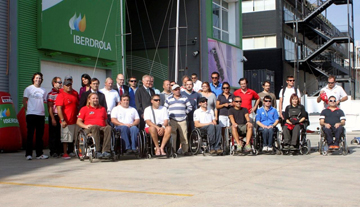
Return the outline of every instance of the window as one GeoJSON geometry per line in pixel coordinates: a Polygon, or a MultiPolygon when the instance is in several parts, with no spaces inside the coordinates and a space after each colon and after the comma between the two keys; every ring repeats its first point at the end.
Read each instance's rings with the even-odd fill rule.
{"type": "Polygon", "coordinates": [[[277,44],[276,43],[276,37],[275,35],[273,36],[269,36],[251,37],[247,37],[249,38],[244,37],[243,40],[243,48],[244,50],[259,49],[272,48],[276,48],[277,44]]]}
{"type": "Polygon", "coordinates": [[[276,5],[275,0],[243,0],[242,3],[242,13],[247,13],[261,11],[274,10],[276,9],[276,5]]]}
{"type": "Polygon", "coordinates": [[[213,18],[213,38],[214,38],[230,43],[235,44],[237,43],[238,29],[238,24],[236,20],[236,13],[238,13],[238,1],[231,1],[230,3],[225,0],[213,0],[212,4],[213,18]]]}

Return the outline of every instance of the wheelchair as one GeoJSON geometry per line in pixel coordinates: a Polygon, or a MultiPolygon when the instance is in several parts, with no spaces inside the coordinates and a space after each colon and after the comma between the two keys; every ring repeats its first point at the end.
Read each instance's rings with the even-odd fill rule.
{"type": "MultiPolygon", "coordinates": [[[[113,132],[115,137],[115,146],[114,148],[116,153],[122,156],[126,156],[125,153],[125,145],[124,141],[121,137],[121,132],[113,128],[113,132]]],[[[137,136],[138,149],[138,153],[134,153],[134,156],[137,158],[141,158],[145,157],[144,153],[142,152],[145,150],[143,150],[145,143],[145,139],[143,133],[140,131],[137,136]]]]}
{"type": "MultiPolygon", "coordinates": [[[[95,140],[91,133],[87,134],[85,133],[84,129],[80,129],[78,132],[74,146],[74,148],[76,155],[79,159],[81,161],[83,161],[88,158],[91,163],[96,159],[97,159],[96,153],[97,151],[95,146],[95,140]]],[[[120,154],[117,148],[116,147],[116,141],[115,132],[113,128],[111,134],[111,138],[110,157],[108,158],[101,158],[104,159],[108,159],[114,161],[119,160],[120,158],[120,154]]],[[[100,135],[102,138],[103,134],[101,131],[100,135]]]]}
{"type": "Polygon", "coordinates": [[[311,142],[310,140],[306,138],[306,129],[308,125],[309,125],[307,121],[300,127],[300,138],[299,138],[296,146],[294,147],[297,149],[293,150],[288,150],[284,149],[284,136],[282,131],[278,133],[278,137],[276,137],[275,141],[276,143],[275,144],[276,154],[281,155],[287,154],[289,155],[293,155],[293,154],[298,152],[299,153],[302,155],[306,155],[310,153],[311,149],[311,142]]]}
{"type": "MultiPolygon", "coordinates": [[[[225,138],[226,146],[229,146],[228,151],[229,152],[225,152],[229,154],[234,156],[237,155],[245,155],[249,154],[256,155],[258,154],[258,152],[255,148],[254,143],[254,136],[252,136],[250,140],[251,150],[250,152],[246,152],[242,150],[239,154],[237,151],[237,147],[238,149],[237,143],[235,139],[232,135],[232,128],[230,127],[226,127],[225,130],[225,138]]],[[[242,146],[240,146],[243,150],[246,143],[246,134],[243,134],[239,133],[239,139],[242,140],[242,146]]]]}
{"type": "MultiPolygon", "coordinates": [[[[150,135],[150,132],[149,134],[144,131],[146,130],[141,130],[143,131],[140,131],[141,136],[138,138],[140,138],[139,143],[139,156],[142,158],[149,158],[149,159],[155,156],[155,149],[156,149],[153,141],[150,135]]],[[[172,157],[175,158],[177,157],[177,153],[174,150],[172,146],[172,138],[170,135],[170,138],[166,144],[164,150],[166,153],[166,157],[168,158],[172,157]]],[[[161,145],[162,139],[163,138],[162,136],[158,136],[158,145],[161,145]]],[[[161,156],[156,156],[159,157],[161,156]]]]}
{"type": "MultiPolygon", "coordinates": [[[[197,128],[193,128],[195,129],[191,132],[189,140],[189,148],[190,152],[194,155],[196,155],[200,153],[204,155],[205,156],[206,154],[204,153],[210,153],[210,144],[209,138],[207,135],[207,131],[203,129],[197,128]]],[[[222,156],[223,155],[225,155],[226,143],[222,137],[221,143],[221,147],[223,150],[222,156]]]]}
{"type": "MultiPolygon", "coordinates": [[[[258,129],[261,127],[257,126],[256,129],[255,138],[253,142],[254,147],[256,155],[257,154],[264,153],[263,151],[262,153],[263,145],[263,139],[262,132],[258,129]]],[[[278,150],[279,152],[279,146],[277,141],[276,143],[277,138],[277,136],[278,138],[280,133],[277,127],[275,127],[273,128],[274,132],[273,137],[273,142],[272,144],[273,148],[273,152],[267,152],[268,154],[272,154],[277,152],[278,150]]]]}
{"type": "MultiPolygon", "coordinates": [[[[318,146],[318,150],[320,154],[325,156],[328,155],[329,151],[331,153],[338,151],[343,155],[345,156],[346,155],[350,152],[348,146],[346,139],[346,131],[345,127],[344,130],[342,134],[341,135],[339,142],[339,149],[329,149],[325,135],[325,134],[322,129],[322,127],[320,127],[319,140],[318,146]]],[[[333,133],[333,138],[335,141],[335,137],[333,133]]]]}

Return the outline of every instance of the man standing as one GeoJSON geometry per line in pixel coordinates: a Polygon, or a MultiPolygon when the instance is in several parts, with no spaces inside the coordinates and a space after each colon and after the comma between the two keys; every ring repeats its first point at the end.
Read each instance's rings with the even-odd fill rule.
{"type": "Polygon", "coordinates": [[[338,85],[336,85],[336,80],[335,76],[332,76],[332,75],[328,77],[328,85],[325,87],[321,89],[320,94],[317,99],[317,102],[320,103],[322,99],[324,102],[324,108],[326,108],[329,106],[325,97],[327,96],[328,97],[333,96],[335,97],[337,101],[336,105],[338,106],[340,103],[345,101],[348,100],[348,97],[346,93],[342,87],[338,85]]]}
{"type": "Polygon", "coordinates": [[[111,146],[111,126],[106,124],[107,119],[107,115],[105,107],[101,106],[99,103],[98,93],[90,93],[87,99],[87,105],[81,108],[78,117],[77,122],[76,122],[78,126],[84,129],[85,134],[91,133],[94,139],[95,139],[96,155],[97,158],[108,158],[112,155],[110,154],[111,146]],[[101,140],[100,139],[100,132],[103,132],[104,136],[103,135],[102,149],[100,144],[101,140]]]}
{"type": "Polygon", "coordinates": [[[135,98],[136,108],[139,114],[140,118],[140,129],[142,129],[145,127],[145,123],[143,119],[144,118],[143,113],[144,115],[144,109],[149,106],[151,105],[151,96],[155,94],[154,90],[150,87],[150,76],[148,75],[144,75],[142,78],[143,85],[139,87],[135,95],[135,98]]]}
{"type": "Polygon", "coordinates": [[[220,125],[217,125],[214,114],[214,112],[212,109],[208,110],[207,107],[207,100],[205,97],[201,97],[199,100],[200,109],[195,110],[193,118],[195,125],[195,127],[199,128],[207,132],[207,135],[209,139],[209,142],[210,154],[214,155],[216,154],[220,155],[224,152],[220,148],[222,137],[221,135],[222,129],[220,125]]]}
{"type": "Polygon", "coordinates": [[[234,96],[238,96],[241,97],[242,101],[241,107],[245,108],[247,109],[249,114],[250,114],[257,111],[256,110],[258,106],[260,101],[260,97],[258,95],[254,90],[247,88],[247,86],[248,82],[246,78],[242,78],[239,80],[240,88],[234,92],[234,96]],[[254,107],[252,107],[252,100],[255,99],[256,101],[254,107]]]}
{"type": "Polygon", "coordinates": [[[116,79],[116,83],[113,87],[115,88],[112,88],[118,92],[120,97],[124,94],[129,94],[129,87],[125,85],[124,86],[125,80],[123,74],[118,74],[116,79]]]}
{"type": "Polygon", "coordinates": [[[300,101],[301,93],[300,95],[300,90],[295,87],[294,88],[295,82],[295,80],[293,76],[288,76],[286,81],[287,85],[288,86],[280,90],[279,97],[279,113],[280,117],[284,120],[284,116],[285,110],[288,105],[290,105],[290,98],[292,94],[296,93],[300,101]]]}
{"type": "Polygon", "coordinates": [[[70,159],[69,153],[74,153],[70,146],[68,150],[68,144],[73,142],[76,135],[77,130],[76,125],[77,113],[77,109],[79,104],[78,97],[72,91],[72,83],[69,79],[64,81],[63,91],[57,96],[55,104],[57,108],[58,115],[60,119],[61,123],[61,141],[63,144],[63,151],[64,153],[62,157],[65,159],[70,159]]]}
{"type": "Polygon", "coordinates": [[[195,73],[194,72],[191,76],[192,81],[194,86],[193,88],[195,92],[198,92],[203,89],[201,87],[202,85],[202,81],[198,80],[197,74],[195,73]]]}
{"type": "Polygon", "coordinates": [[[91,81],[90,87],[91,89],[83,93],[80,100],[79,109],[80,109],[85,106],[86,106],[87,102],[87,99],[90,93],[96,93],[98,94],[99,104],[105,108],[107,112],[107,105],[105,95],[99,91],[99,87],[100,81],[96,78],[92,78],[91,81]]]}
{"type": "Polygon", "coordinates": [[[188,114],[187,116],[188,134],[189,136],[194,127],[194,117],[193,119],[194,112],[198,107],[199,100],[201,97],[201,95],[193,90],[193,82],[190,80],[188,80],[185,84],[185,91],[183,91],[182,90],[181,95],[187,97],[191,103],[192,109],[188,114]]]}
{"type": "Polygon", "coordinates": [[[146,122],[145,132],[150,134],[156,149],[156,151],[155,155],[166,155],[164,148],[166,144],[170,138],[171,132],[171,126],[169,126],[169,118],[168,113],[166,108],[162,106],[160,106],[160,97],[158,94],[154,94],[156,95],[153,95],[151,101],[152,105],[146,108],[144,112],[144,119],[146,122]],[[159,138],[157,137],[162,136],[161,146],[159,148],[158,142],[159,138]]]}
{"type": "Polygon", "coordinates": [[[323,110],[320,115],[320,124],[322,127],[322,129],[326,136],[327,142],[329,146],[329,149],[339,149],[339,141],[341,136],[344,131],[344,127],[346,119],[343,111],[337,107],[337,102],[338,102],[335,96],[330,96],[329,99],[329,104],[328,108],[323,110]],[[333,133],[335,136],[335,142],[333,139],[333,133]]]}
{"type": "Polygon", "coordinates": [[[152,76],[150,76],[150,88],[152,88],[154,90],[155,94],[160,94],[160,91],[154,87],[154,77],[152,76]]]}
{"type": "Polygon", "coordinates": [[[187,81],[190,80],[189,76],[188,75],[184,75],[182,78],[182,85],[180,89],[180,92],[182,92],[186,90],[186,86],[185,86],[187,81]]]}
{"type": "Polygon", "coordinates": [[[248,110],[245,108],[241,107],[242,100],[240,96],[235,96],[233,100],[234,106],[234,107],[229,109],[229,118],[231,122],[232,126],[232,134],[236,141],[238,146],[237,150],[239,153],[242,149],[242,140],[239,139],[240,135],[242,135],[246,134],[246,140],[245,151],[247,152],[251,151],[250,141],[253,132],[252,128],[253,126],[250,121],[248,110]]]}
{"type": "Polygon", "coordinates": [[[60,137],[60,121],[55,103],[57,97],[59,93],[59,89],[62,88],[62,82],[60,77],[54,77],[52,81],[52,86],[53,86],[52,90],[48,94],[47,98],[49,117],[48,122],[49,120],[49,142],[50,156],[55,157],[57,157],[63,152],[60,137]]]}
{"type": "Polygon", "coordinates": [[[263,147],[262,151],[265,152],[272,152],[273,150],[272,146],[273,142],[273,137],[274,127],[279,123],[277,110],[271,106],[272,98],[268,95],[266,95],[263,99],[263,103],[264,103],[263,107],[262,107],[257,110],[256,121],[256,122],[259,127],[259,131],[263,132],[262,133],[263,141],[263,147]]]}
{"type": "Polygon", "coordinates": [[[172,95],[167,99],[166,100],[164,105],[167,109],[168,108],[170,120],[171,130],[172,141],[173,141],[172,145],[174,149],[176,148],[177,134],[176,130],[179,129],[181,147],[179,148],[178,153],[179,154],[183,154],[184,151],[185,155],[190,155],[188,151],[187,127],[186,118],[187,120],[187,115],[191,110],[192,112],[192,107],[190,102],[187,97],[181,95],[180,92],[180,86],[176,83],[172,88],[173,95],[172,95]]]}
{"type": "Polygon", "coordinates": [[[130,85],[129,89],[130,101],[129,105],[134,108],[136,108],[135,99],[135,95],[137,88],[137,80],[135,76],[131,76],[129,80],[129,87],[130,85]]]}
{"type": "Polygon", "coordinates": [[[219,82],[219,78],[220,76],[218,72],[213,72],[211,75],[212,82],[210,84],[210,88],[213,93],[215,93],[216,97],[218,97],[222,92],[222,83],[219,82]]]}
{"type": "Polygon", "coordinates": [[[268,95],[269,96],[271,97],[272,101],[271,105],[273,106],[271,107],[277,108],[276,103],[276,97],[272,92],[271,94],[270,89],[271,85],[269,81],[265,81],[262,85],[262,86],[264,90],[262,92],[258,93],[258,95],[260,98],[261,102],[259,103],[259,107],[262,107],[264,105],[263,101],[264,97],[268,95]]]}
{"type": "Polygon", "coordinates": [[[121,98],[120,105],[116,106],[112,111],[111,114],[111,120],[114,125],[115,125],[115,129],[121,133],[121,138],[124,140],[125,144],[126,154],[130,154],[133,153],[137,154],[138,153],[137,146],[137,136],[139,132],[139,130],[136,126],[140,123],[140,119],[138,113],[135,108],[129,106],[129,102],[130,98],[129,95],[124,94],[121,98]]]}
{"type": "Polygon", "coordinates": [[[171,91],[171,87],[170,82],[169,80],[165,80],[163,83],[163,90],[164,88],[163,92],[162,92],[158,95],[160,95],[160,105],[163,106],[165,102],[166,99],[172,94],[171,91]]]}
{"type": "Polygon", "coordinates": [[[107,105],[108,123],[111,123],[111,119],[110,115],[113,108],[120,102],[120,98],[119,94],[116,90],[112,89],[113,82],[112,78],[108,77],[105,81],[105,87],[102,89],[100,89],[100,93],[101,91],[105,96],[106,101],[107,105]]]}

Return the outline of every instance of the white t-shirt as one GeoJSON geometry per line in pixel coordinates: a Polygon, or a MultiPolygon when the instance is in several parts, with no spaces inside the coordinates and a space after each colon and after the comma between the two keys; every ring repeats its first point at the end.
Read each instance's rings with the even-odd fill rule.
{"type": "Polygon", "coordinates": [[[212,122],[214,119],[214,112],[211,108],[210,110],[208,109],[205,111],[201,108],[194,110],[193,120],[195,121],[199,121],[199,122],[204,124],[212,122]]]}
{"type": "MultiPolygon", "coordinates": [[[[290,105],[290,99],[291,95],[295,93],[295,91],[294,87],[290,88],[286,87],[285,90],[285,91],[283,99],[282,111],[284,112],[287,106],[290,105]]],[[[297,89],[297,94],[300,99],[301,95],[301,94],[299,89],[297,89]]],[[[283,89],[281,89],[279,94],[279,98],[282,98],[282,95],[283,89]]],[[[280,102],[279,104],[281,104],[280,102]]]]}
{"type": "Polygon", "coordinates": [[[33,86],[35,85],[29,85],[24,91],[23,97],[24,97],[28,98],[26,115],[37,115],[44,116],[45,114],[44,102],[45,104],[46,102],[46,98],[47,94],[44,88],[38,87],[40,88],[33,86]]]}
{"type": "Polygon", "coordinates": [[[115,118],[120,122],[124,124],[132,124],[136,119],[140,119],[138,113],[136,109],[130,106],[127,108],[125,108],[120,105],[117,106],[112,109],[111,114],[111,118],[115,118]]]}
{"type": "Polygon", "coordinates": [[[107,89],[103,88],[104,89],[100,89],[100,93],[101,92],[105,95],[107,106],[107,113],[110,114],[112,110],[116,105],[116,103],[120,102],[120,98],[119,94],[116,90],[112,89],[109,92],[107,89]]]}
{"type": "Polygon", "coordinates": [[[202,87],[202,82],[199,80],[197,80],[194,84],[193,89],[196,93],[197,92],[202,89],[201,85],[202,87]]]}
{"type": "MultiPolygon", "coordinates": [[[[154,111],[156,122],[157,123],[155,123],[153,114],[151,108],[153,106],[148,106],[144,111],[144,121],[149,120],[157,125],[159,125],[157,124],[163,125],[165,120],[169,120],[169,117],[168,112],[166,107],[161,106],[160,105],[158,109],[153,109],[154,111]]],[[[147,123],[146,125],[146,128],[149,127],[147,123]]]]}
{"type": "MultiPolygon", "coordinates": [[[[331,96],[335,96],[337,101],[346,96],[347,96],[346,92],[344,90],[341,86],[335,85],[332,89],[328,88],[328,86],[325,87],[321,89],[321,91],[325,91],[326,94],[328,98],[331,96]]],[[[324,108],[327,108],[328,106],[324,101],[324,108]]]]}

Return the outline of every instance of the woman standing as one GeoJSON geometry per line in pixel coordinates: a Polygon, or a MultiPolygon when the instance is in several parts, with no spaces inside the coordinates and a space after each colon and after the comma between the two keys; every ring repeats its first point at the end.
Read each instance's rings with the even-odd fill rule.
{"type": "Polygon", "coordinates": [[[23,101],[23,105],[26,110],[27,135],[26,152],[26,156],[25,154],[27,160],[32,160],[33,143],[33,139],[34,131],[36,131],[36,159],[47,159],[49,156],[44,155],[42,149],[43,151],[43,140],[42,140],[44,132],[45,122],[45,111],[44,104],[46,101],[46,96],[47,94],[44,88],[41,88],[41,84],[43,81],[43,73],[38,72],[33,75],[32,80],[33,84],[29,86],[24,90],[23,101]]]}
{"type": "Polygon", "coordinates": [[[230,126],[230,121],[228,115],[228,111],[233,105],[232,100],[233,102],[233,96],[230,92],[230,85],[228,82],[224,82],[222,85],[222,94],[219,95],[217,100],[216,103],[216,107],[218,111],[219,115],[219,125],[224,128],[230,126]]]}
{"type": "Polygon", "coordinates": [[[89,90],[90,88],[91,78],[88,74],[84,74],[81,76],[82,86],[79,91],[79,100],[81,99],[82,93],[83,93],[89,90]]]}
{"type": "Polygon", "coordinates": [[[216,95],[211,91],[210,84],[207,82],[203,82],[202,85],[202,89],[201,96],[207,98],[207,108],[208,110],[211,109],[214,111],[215,115],[215,120],[217,120],[216,100],[216,95]]]}

